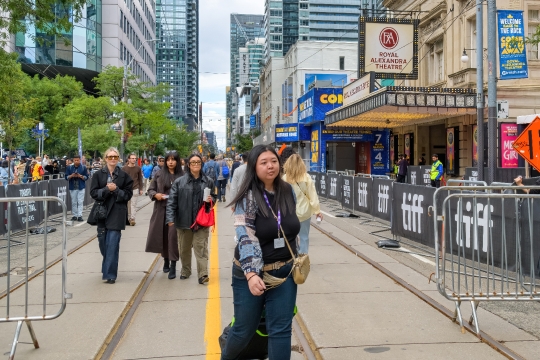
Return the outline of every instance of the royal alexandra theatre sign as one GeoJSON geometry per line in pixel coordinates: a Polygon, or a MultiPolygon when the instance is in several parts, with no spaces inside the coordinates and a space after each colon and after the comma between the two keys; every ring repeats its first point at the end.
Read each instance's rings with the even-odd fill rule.
{"type": "Polygon", "coordinates": [[[359,24],[359,76],[362,77],[365,73],[374,72],[377,79],[418,79],[418,20],[404,19],[360,17],[359,24]]]}

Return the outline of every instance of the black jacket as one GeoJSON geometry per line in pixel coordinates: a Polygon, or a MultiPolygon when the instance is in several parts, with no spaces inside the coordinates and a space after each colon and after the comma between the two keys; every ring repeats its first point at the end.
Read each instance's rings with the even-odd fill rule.
{"type": "Polygon", "coordinates": [[[210,188],[212,197],[215,204],[217,197],[214,191],[214,181],[201,172],[201,176],[197,180],[192,176],[190,172],[179,178],[174,182],[170,191],[166,211],[166,223],[174,222],[177,229],[190,229],[194,222],[197,214],[204,202],[203,196],[205,188],[210,188]]]}
{"type": "Polygon", "coordinates": [[[133,181],[130,176],[119,168],[116,167],[113,174],[113,181],[118,188],[113,192],[109,191],[107,187],[108,169],[106,167],[94,173],[91,180],[90,194],[93,199],[97,201],[104,201],[108,214],[107,219],[103,222],[98,223],[93,216],[95,204],[88,218],[87,222],[92,225],[104,226],[107,230],[124,230],[126,225],[129,224],[128,218],[127,205],[128,201],[132,198],[132,193],[133,181]]]}

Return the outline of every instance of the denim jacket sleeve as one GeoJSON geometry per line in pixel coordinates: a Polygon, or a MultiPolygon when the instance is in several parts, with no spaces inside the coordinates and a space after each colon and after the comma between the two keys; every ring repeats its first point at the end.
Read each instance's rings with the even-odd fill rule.
{"type": "Polygon", "coordinates": [[[245,274],[252,272],[260,274],[264,265],[262,255],[262,250],[258,239],[255,234],[255,222],[257,211],[257,206],[253,198],[251,190],[243,200],[243,205],[235,207],[235,219],[234,224],[238,241],[239,253],[239,259],[238,259],[245,274]]]}

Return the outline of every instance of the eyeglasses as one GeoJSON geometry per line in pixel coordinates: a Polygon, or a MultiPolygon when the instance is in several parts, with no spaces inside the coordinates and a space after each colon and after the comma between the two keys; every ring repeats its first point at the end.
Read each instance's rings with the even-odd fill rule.
{"type": "Polygon", "coordinates": [[[119,158],[119,156],[114,155],[106,157],[111,160],[118,160],[119,158]]]}
{"type": "Polygon", "coordinates": [[[202,162],[200,161],[191,161],[190,164],[193,165],[201,165],[202,162]]]}

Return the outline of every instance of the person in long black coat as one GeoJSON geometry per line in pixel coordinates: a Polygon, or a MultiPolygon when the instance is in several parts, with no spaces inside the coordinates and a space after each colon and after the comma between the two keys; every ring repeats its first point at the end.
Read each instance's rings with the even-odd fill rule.
{"type": "Polygon", "coordinates": [[[127,204],[132,196],[133,181],[130,176],[118,167],[119,153],[117,149],[111,147],[105,152],[106,166],[94,174],[91,181],[90,195],[96,201],[89,215],[87,222],[92,225],[97,225],[97,234],[100,251],[103,257],[102,266],[102,279],[110,284],[114,284],[116,280],[118,271],[119,251],[121,232],[129,223],[128,219],[127,204]],[[97,220],[95,217],[95,212],[99,203],[103,203],[107,210],[107,215],[105,220],[97,220]]]}
{"type": "Polygon", "coordinates": [[[165,221],[167,201],[170,190],[175,180],[184,174],[179,155],[175,152],[170,152],[165,155],[165,166],[159,171],[156,174],[148,189],[148,195],[154,203],[154,209],[150,221],[149,229],[145,251],[152,253],[160,253],[164,259],[163,273],[168,273],[168,278],[172,279],[176,278],[176,264],[179,259],[178,239],[176,230],[168,226],[165,221]]]}

